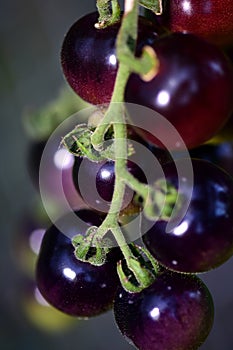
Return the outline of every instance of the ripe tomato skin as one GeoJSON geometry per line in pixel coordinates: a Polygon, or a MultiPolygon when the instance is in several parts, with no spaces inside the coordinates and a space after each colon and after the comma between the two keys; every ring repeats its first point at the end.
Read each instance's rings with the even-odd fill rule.
{"type": "MultiPolygon", "coordinates": [[[[121,21],[103,29],[96,29],[94,25],[98,22],[98,13],[94,12],[86,15],[75,22],[69,30],[64,39],[61,52],[61,62],[64,75],[69,84],[76,93],[84,100],[95,105],[109,103],[111,99],[118,67],[118,63],[116,55],[116,38],[120,27],[121,21]]],[[[151,45],[158,37],[157,30],[157,26],[145,18],[139,17],[137,48],[137,53],[140,54],[142,49],[145,45],[151,45]]]]}
{"type": "Polygon", "coordinates": [[[204,283],[197,276],[165,272],[158,276],[153,284],[139,293],[128,293],[122,288],[118,289],[114,304],[114,313],[115,319],[121,333],[129,342],[134,344],[139,350],[162,350],[166,349],[179,350],[196,350],[207,337],[212,327],[214,314],[214,308],[211,295],[204,283]]]}
{"type": "MultiPolygon", "coordinates": [[[[193,184],[186,178],[181,179],[186,185],[185,189],[180,193],[185,203],[188,193],[192,194],[190,203],[187,210],[174,227],[170,230],[166,232],[167,222],[162,220],[152,223],[145,217],[142,221],[142,232],[146,232],[142,237],[144,244],[158,262],[167,268],[175,271],[187,273],[199,273],[208,271],[219,266],[232,257],[233,251],[233,179],[225,171],[208,161],[202,160],[192,159],[193,173],[193,184]]],[[[166,175],[166,180],[178,189],[178,177],[172,162],[163,167],[166,175]]],[[[182,158],[175,162],[182,164],[182,158]]]]}
{"type": "Polygon", "coordinates": [[[218,45],[228,45],[233,43],[233,4],[232,0],[210,0],[206,1],[200,0],[169,0],[164,2],[163,14],[159,20],[173,32],[190,32],[200,36],[218,45]]]}
{"type": "MultiPolygon", "coordinates": [[[[160,38],[153,46],[159,61],[159,67],[157,75],[150,82],[145,82],[136,74],[131,75],[127,84],[125,94],[125,101],[147,107],[157,112],[170,122],[175,128],[188,148],[193,148],[203,143],[212,137],[224,124],[230,115],[233,107],[233,73],[231,65],[220,49],[204,40],[192,34],[173,33],[173,34],[160,38]]],[[[166,140],[165,147],[176,149],[178,140],[173,138],[168,127],[152,118],[143,120],[143,115],[138,115],[133,112],[130,116],[133,122],[137,125],[138,121],[137,118],[141,118],[140,124],[144,126],[145,130],[150,130],[151,135],[146,131],[140,131],[140,135],[152,143],[161,145],[158,139],[166,140]]]]}
{"type": "Polygon", "coordinates": [[[77,234],[85,234],[86,230],[92,225],[98,226],[102,223],[103,219],[99,214],[87,209],[82,209],[75,212],[80,220],[74,223],[72,216],[69,213],[62,217],[46,231],[42,243],[37,263],[36,272],[37,285],[42,295],[52,306],[69,315],[83,318],[96,316],[111,309],[116,291],[120,284],[116,269],[116,261],[121,257],[119,248],[114,248],[108,253],[107,260],[102,266],[95,266],[89,263],[80,261],[75,257],[74,248],[71,242],[71,238],[77,234]]]}

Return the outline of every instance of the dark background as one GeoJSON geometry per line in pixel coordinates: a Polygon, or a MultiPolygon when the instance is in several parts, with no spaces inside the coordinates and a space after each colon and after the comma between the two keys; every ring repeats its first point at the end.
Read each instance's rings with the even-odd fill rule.
{"type": "MultiPolygon", "coordinates": [[[[111,312],[103,316],[87,321],[75,322],[69,327],[56,333],[46,331],[34,324],[25,312],[22,301],[28,295],[23,293],[26,278],[17,265],[17,246],[16,242],[17,230],[17,223],[22,214],[28,210],[36,194],[29,177],[26,166],[26,155],[30,144],[22,125],[22,115],[25,109],[29,107],[39,108],[56,96],[64,81],[61,71],[59,59],[59,52],[64,35],[72,23],[84,14],[95,9],[95,1],[61,0],[0,0],[0,93],[1,97],[0,110],[1,125],[0,130],[1,153],[0,174],[0,220],[1,224],[0,265],[0,348],[4,350],[19,350],[49,348],[59,350],[65,349],[92,350],[122,350],[133,349],[122,338],[115,326],[111,312]]],[[[213,295],[216,309],[215,323],[212,331],[202,350],[233,350],[233,334],[232,329],[233,313],[233,288],[232,275],[233,259],[222,267],[202,276],[213,295]]]]}

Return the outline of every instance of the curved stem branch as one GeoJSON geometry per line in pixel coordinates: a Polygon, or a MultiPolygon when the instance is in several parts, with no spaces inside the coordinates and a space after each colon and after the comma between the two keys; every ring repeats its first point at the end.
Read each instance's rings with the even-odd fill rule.
{"type": "Polygon", "coordinates": [[[142,197],[145,199],[147,197],[149,188],[149,185],[142,183],[138,180],[131,174],[125,169],[122,169],[121,176],[121,180],[125,182],[130,188],[136,192],[142,197]]]}

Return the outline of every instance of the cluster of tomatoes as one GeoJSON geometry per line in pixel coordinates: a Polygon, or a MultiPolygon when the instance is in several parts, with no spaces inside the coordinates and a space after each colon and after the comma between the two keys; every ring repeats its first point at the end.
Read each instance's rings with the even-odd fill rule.
{"type": "MultiPolygon", "coordinates": [[[[102,209],[106,202],[108,209],[113,196],[115,176],[114,171],[114,161],[110,159],[94,162],[87,158],[76,157],[72,170],[72,181],[77,192],[86,202],[86,208],[73,211],[62,217],[47,230],[43,239],[37,264],[37,283],[41,293],[48,302],[65,313],[81,318],[86,318],[98,315],[113,307],[116,322],[122,334],[140,350],[196,350],[209,334],[213,323],[214,307],[210,292],[196,274],[218,267],[233,255],[233,198],[232,157],[228,157],[225,152],[232,145],[226,144],[215,146],[202,145],[216,134],[229,119],[233,110],[233,76],[232,57],[225,54],[233,42],[233,5],[230,0],[222,1],[172,0],[164,3],[164,11],[162,17],[151,16],[150,20],[139,16],[136,56],[140,56],[144,46],[151,46],[159,62],[158,71],[154,78],[146,82],[137,74],[131,73],[125,89],[125,102],[142,106],[158,113],[171,123],[189,150],[193,174],[193,181],[183,178],[183,198],[192,193],[189,205],[181,220],[170,231],[166,232],[167,220],[152,221],[142,215],[141,230],[145,233],[142,238],[144,245],[158,263],[159,268],[153,283],[142,291],[133,293],[126,290],[121,286],[116,268],[117,262],[123,257],[120,248],[116,247],[108,252],[106,261],[100,266],[77,260],[71,238],[78,234],[84,235],[90,226],[100,227],[106,216],[102,209]],[[78,180],[81,166],[84,183],[82,189],[78,180]],[[73,219],[73,213],[79,218],[79,226],[73,219]],[[90,186],[93,182],[96,186],[96,191],[90,186]]],[[[106,105],[110,102],[119,65],[116,53],[116,39],[122,20],[103,29],[94,27],[98,20],[98,13],[91,13],[78,20],[70,29],[64,39],[61,54],[61,61],[64,74],[71,87],[84,100],[94,105],[106,105]]],[[[182,164],[183,160],[179,143],[162,124],[146,117],[144,127],[130,129],[128,138],[136,138],[158,158],[168,182],[179,191],[179,179],[169,152],[171,148],[178,156],[175,165],[182,164]]],[[[141,182],[146,183],[147,179],[138,165],[132,162],[129,157],[126,170],[141,182]]],[[[143,125],[137,118],[143,118],[142,114],[130,113],[131,125],[143,125]]]]}

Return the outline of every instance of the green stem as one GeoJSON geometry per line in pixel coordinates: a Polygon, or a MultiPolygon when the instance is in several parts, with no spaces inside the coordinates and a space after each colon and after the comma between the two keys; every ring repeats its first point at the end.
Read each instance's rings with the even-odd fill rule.
{"type": "Polygon", "coordinates": [[[147,185],[142,183],[138,180],[131,174],[125,169],[122,169],[120,176],[121,176],[121,180],[123,180],[130,188],[136,192],[142,197],[143,197],[145,200],[148,194],[149,188],[149,186],[147,185]]]}
{"type": "Polygon", "coordinates": [[[97,10],[98,8],[99,17],[99,21],[102,22],[104,18],[106,18],[110,17],[111,14],[109,5],[110,1],[111,0],[97,0],[96,4],[97,10]]]}
{"type": "Polygon", "coordinates": [[[112,11],[112,16],[113,22],[116,22],[120,20],[121,10],[118,0],[113,0],[111,1],[112,11]]]}
{"type": "Polygon", "coordinates": [[[98,10],[99,16],[98,22],[99,22],[96,26],[96,28],[100,28],[98,29],[104,28],[113,24],[119,21],[121,13],[121,9],[119,5],[118,0],[97,0],[96,5],[98,10]],[[111,10],[110,7],[110,1],[111,3],[111,10]]]}
{"type": "Polygon", "coordinates": [[[117,52],[117,56],[120,62],[116,79],[113,93],[109,107],[103,119],[99,125],[96,129],[92,136],[92,144],[96,150],[100,150],[103,148],[101,146],[104,140],[104,136],[109,127],[110,122],[113,121],[115,113],[116,106],[115,102],[124,103],[124,95],[125,89],[129,76],[131,72],[130,66],[131,62],[129,59],[122,63],[118,56],[120,52],[121,56],[125,56],[121,52],[122,48],[126,51],[128,51],[127,47],[128,36],[132,37],[136,43],[137,33],[138,9],[138,1],[134,0],[133,10],[123,16],[122,23],[118,34],[116,48],[117,52]]]}
{"type": "MultiPolygon", "coordinates": [[[[125,190],[125,183],[121,181],[121,170],[126,169],[127,157],[127,151],[126,130],[126,126],[124,122],[123,115],[122,117],[122,122],[117,122],[113,124],[114,132],[115,140],[114,138],[115,161],[115,186],[112,200],[110,208],[110,212],[116,213],[118,216],[121,209],[125,190]]],[[[121,114],[116,113],[116,116],[121,114]]]]}
{"type": "MultiPolygon", "coordinates": [[[[127,245],[123,234],[118,225],[118,218],[121,210],[125,189],[125,183],[122,181],[121,176],[122,171],[126,171],[127,153],[127,131],[125,119],[125,115],[123,106],[125,89],[130,73],[130,63],[126,64],[120,62],[117,75],[113,93],[109,107],[106,112],[104,117],[96,129],[92,136],[92,143],[95,148],[99,149],[104,140],[105,133],[109,127],[110,121],[113,125],[114,135],[115,165],[115,184],[113,196],[109,212],[103,223],[99,228],[97,232],[98,236],[103,236],[110,228],[124,255],[127,262],[129,261],[129,258],[133,258],[133,254],[127,245]]],[[[117,40],[117,49],[123,46],[127,46],[127,40],[124,34],[126,28],[131,28],[130,34],[135,38],[137,37],[138,0],[135,0],[133,9],[130,13],[130,18],[128,13],[124,16],[117,40]],[[130,19],[131,26],[127,24],[130,19]]]]}
{"type": "Polygon", "coordinates": [[[112,232],[119,246],[126,261],[127,263],[133,256],[131,250],[126,242],[121,230],[121,229],[118,225],[112,229],[112,232]]]}
{"type": "Polygon", "coordinates": [[[103,148],[104,136],[114,118],[116,106],[115,102],[124,102],[124,93],[127,82],[131,72],[134,71],[142,76],[143,79],[147,81],[153,78],[157,72],[159,63],[152,48],[144,47],[141,58],[136,58],[134,55],[136,45],[138,26],[138,0],[133,0],[129,2],[133,4],[131,11],[124,14],[121,26],[118,34],[116,47],[118,62],[119,60],[119,67],[116,79],[113,93],[109,107],[104,117],[93,134],[91,139],[93,147],[100,152],[103,148]],[[130,40],[130,46],[128,43],[130,40]]]}
{"type": "MultiPolygon", "coordinates": [[[[117,76],[115,86],[110,105],[103,119],[92,136],[92,143],[94,139],[96,143],[94,146],[101,146],[104,136],[102,133],[105,127],[109,127],[109,124],[106,124],[106,119],[110,119],[113,124],[114,136],[115,170],[115,186],[110,208],[107,216],[103,223],[98,230],[98,235],[103,236],[110,229],[113,231],[116,226],[119,215],[122,205],[125,189],[125,183],[122,181],[121,176],[122,171],[127,172],[126,168],[127,156],[127,130],[125,120],[125,115],[122,102],[116,101],[119,100],[123,101],[124,97],[124,91],[129,75],[129,69],[124,65],[120,65],[117,76]]],[[[123,236],[122,231],[121,234],[123,236]]]]}
{"type": "MultiPolygon", "coordinates": [[[[115,182],[114,191],[109,212],[101,226],[97,229],[96,238],[99,239],[103,238],[110,229],[114,237],[124,256],[126,263],[138,282],[138,287],[132,286],[132,290],[140,290],[151,284],[154,278],[148,270],[142,267],[130,248],[126,242],[124,235],[118,223],[119,215],[122,208],[126,184],[127,183],[145,197],[148,195],[148,186],[142,185],[131,175],[127,172],[127,153],[128,149],[127,144],[127,129],[126,125],[124,105],[123,106],[125,88],[132,69],[131,64],[134,59],[133,67],[137,72],[148,73],[151,69],[151,63],[152,61],[148,62],[148,54],[143,56],[147,58],[146,69],[142,65],[142,61],[135,58],[134,53],[136,44],[138,27],[138,8],[139,0],[125,0],[125,7],[127,10],[124,14],[118,35],[116,49],[119,62],[119,66],[113,93],[110,104],[103,119],[102,119],[92,135],[91,140],[93,147],[100,152],[103,148],[105,134],[111,124],[113,125],[114,137],[115,175],[115,182]]],[[[125,280],[122,268],[119,275],[123,284],[125,280]]],[[[106,5],[108,1],[96,1],[100,4],[106,5]]],[[[156,63],[153,56],[153,65],[156,63]]]]}
{"type": "Polygon", "coordinates": [[[93,147],[100,152],[103,148],[104,136],[110,125],[113,121],[115,117],[118,113],[117,109],[121,109],[122,114],[122,104],[124,100],[124,95],[125,87],[129,77],[130,73],[128,66],[124,64],[120,64],[117,75],[114,89],[113,93],[109,107],[106,112],[104,117],[99,124],[95,130],[93,134],[91,139],[93,147]]]}

